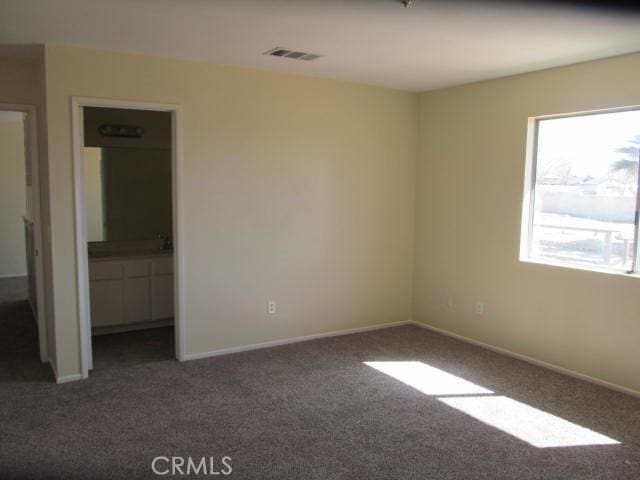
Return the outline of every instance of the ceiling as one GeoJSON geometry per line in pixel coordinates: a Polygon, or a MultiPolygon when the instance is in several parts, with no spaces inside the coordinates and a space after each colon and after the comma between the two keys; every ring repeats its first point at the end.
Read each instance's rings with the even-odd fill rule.
{"type": "Polygon", "coordinates": [[[0,0],[0,44],[66,44],[190,59],[352,81],[414,91],[422,91],[627,53],[640,51],[640,14],[635,10],[587,8],[576,5],[595,2],[456,1],[416,0],[414,6],[405,9],[399,0],[37,0],[0,0]],[[324,55],[319,60],[303,61],[261,55],[274,46],[324,55]]]}

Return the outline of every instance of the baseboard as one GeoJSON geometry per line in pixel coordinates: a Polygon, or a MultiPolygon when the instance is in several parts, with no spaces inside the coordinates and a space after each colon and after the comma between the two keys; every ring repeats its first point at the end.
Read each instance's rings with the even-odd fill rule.
{"type": "Polygon", "coordinates": [[[69,375],[61,377],[58,375],[56,366],[54,362],[48,361],[51,367],[55,378],[56,384],[61,384],[81,380],[82,376],[80,373],[76,374],[69,375]]]}
{"type": "Polygon", "coordinates": [[[71,382],[82,380],[82,375],[80,374],[72,374],[74,375],[69,375],[61,377],[57,377],[56,380],[56,384],[61,384],[71,382]]]}
{"type": "Polygon", "coordinates": [[[205,352],[186,354],[183,360],[194,360],[236,353],[267,348],[319,339],[365,332],[370,331],[405,325],[413,323],[412,321],[401,321],[355,328],[339,330],[299,337],[290,338],[247,345],[205,352]]]}
{"type": "Polygon", "coordinates": [[[499,347],[489,344],[433,326],[418,321],[410,320],[409,323],[456,339],[468,343],[505,355],[560,373],[614,390],[623,393],[640,398],[640,391],[638,391],[625,387],[594,377],[565,368],[499,347]]]}

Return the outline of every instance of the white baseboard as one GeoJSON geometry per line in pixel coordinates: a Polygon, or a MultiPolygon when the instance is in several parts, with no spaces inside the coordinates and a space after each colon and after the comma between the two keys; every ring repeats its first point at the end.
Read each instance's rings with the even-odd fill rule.
{"type": "Polygon", "coordinates": [[[242,346],[228,348],[205,352],[186,354],[183,360],[193,360],[206,358],[254,350],[267,348],[325,338],[377,330],[415,323],[409,320],[405,321],[401,321],[362,327],[334,331],[310,335],[306,336],[283,339],[242,346]]]}
{"type": "Polygon", "coordinates": [[[81,380],[83,376],[79,373],[60,377],[58,375],[56,366],[53,361],[48,361],[51,367],[55,378],[56,384],[61,384],[81,380]]]}
{"type": "Polygon", "coordinates": [[[74,373],[73,375],[67,375],[63,377],[56,377],[56,382],[58,385],[62,383],[77,382],[75,381],[82,380],[82,374],[78,373],[74,373]]]}
{"type": "Polygon", "coordinates": [[[408,323],[472,344],[505,355],[560,373],[592,383],[636,397],[640,398],[640,391],[638,391],[594,377],[552,364],[521,354],[467,337],[436,327],[421,322],[410,320],[408,323]]]}
{"type": "Polygon", "coordinates": [[[82,380],[82,375],[80,374],[72,374],[74,375],[69,375],[61,377],[57,377],[56,380],[56,384],[61,384],[71,382],[82,380]]]}

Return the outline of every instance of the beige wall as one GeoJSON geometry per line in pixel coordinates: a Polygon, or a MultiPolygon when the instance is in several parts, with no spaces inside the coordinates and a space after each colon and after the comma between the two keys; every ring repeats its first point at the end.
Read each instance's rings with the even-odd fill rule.
{"type": "MultiPolygon", "coordinates": [[[[28,48],[29,53],[20,48],[11,49],[10,55],[0,47],[0,103],[40,106],[42,102],[40,96],[39,65],[43,63],[41,59],[34,58],[32,48],[28,48]]],[[[26,207],[21,214],[31,219],[33,211],[31,203],[31,196],[30,187],[27,187],[26,200],[26,207]]]]}
{"type": "Polygon", "coordinates": [[[339,82],[173,60],[64,47],[46,47],[50,175],[54,266],[58,373],[62,376],[79,373],[79,343],[75,269],[70,106],[71,95],[180,104],[183,108],[185,313],[187,354],[278,339],[404,320],[410,317],[414,205],[414,183],[418,112],[416,94],[339,82]],[[265,314],[267,300],[276,299],[279,313],[271,317],[265,314]]]}
{"type": "Polygon", "coordinates": [[[26,104],[35,105],[41,100],[39,89],[39,67],[37,59],[29,58],[21,58],[18,52],[13,52],[7,55],[0,49],[0,103],[26,104]]]}
{"type": "Polygon", "coordinates": [[[72,167],[69,102],[72,95],[180,104],[183,108],[184,161],[185,289],[188,354],[271,340],[401,320],[411,317],[412,271],[415,264],[413,314],[416,320],[639,391],[640,379],[637,375],[640,298],[637,278],[524,263],[518,261],[527,117],[640,104],[636,80],[640,72],[640,55],[631,55],[427,93],[420,96],[367,86],[198,63],[63,47],[47,47],[47,96],[54,255],[58,369],[61,376],[79,373],[79,345],[75,275],[72,167]],[[265,316],[266,300],[278,301],[278,316],[265,316]],[[419,147],[416,208],[413,212],[416,149],[419,147]],[[487,303],[483,317],[472,314],[475,300],[487,303]],[[453,296],[454,308],[446,307],[447,294],[453,296]]]}
{"type": "Polygon", "coordinates": [[[524,176],[527,117],[633,105],[640,105],[640,54],[636,54],[426,93],[420,97],[420,148],[417,183],[416,236],[416,265],[414,285],[414,318],[431,325],[629,388],[640,391],[640,347],[640,278],[598,273],[526,263],[518,261],[524,176]],[[486,312],[482,317],[473,314],[473,303],[478,300],[486,302],[486,312]],[[453,296],[454,309],[447,308],[446,295],[453,296]]]}
{"type": "Polygon", "coordinates": [[[0,118],[0,277],[26,275],[26,260],[25,237],[23,217],[26,213],[25,160],[24,127],[21,114],[15,113],[18,118],[8,119],[0,118]]]}

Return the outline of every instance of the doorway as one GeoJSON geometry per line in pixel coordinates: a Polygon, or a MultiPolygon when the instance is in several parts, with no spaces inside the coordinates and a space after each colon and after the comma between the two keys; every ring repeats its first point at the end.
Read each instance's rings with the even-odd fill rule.
{"type": "MultiPolygon", "coordinates": [[[[30,105],[0,104],[0,158],[2,159],[0,176],[2,183],[0,187],[0,220],[2,235],[0,241],[0,302],[5,305],[13,303],[17,307],[4,310],[11,312],[17,309],[22,312],[22,318],[33,317],[37,328],[37,347],[40,362],[48,362],[47,327],[44,294],[44,267],[42,253],[42,226],[40,208],[40,188],[36,109],[30,105]]],[[[26,327],[23,320],[19,327],[26,327]]]]}
{"type": "Polygon", "coordinates": [[[94,367],[94,353],[97,369],[117,362],[121,365],[164,358],[169,354],[183,360],[183,325],[181,285],[180,142],[179,132],[180,110],[177,106],[95,99],[73,98],[74,172],[76,215],[76,250],[78,270],[78,301],[80,321],[82,375],[84,379],[94,367]]]}

